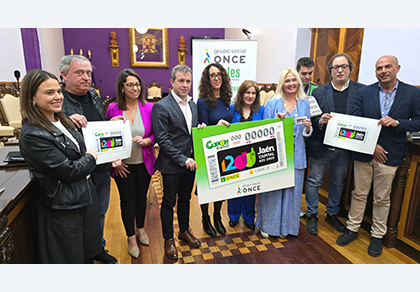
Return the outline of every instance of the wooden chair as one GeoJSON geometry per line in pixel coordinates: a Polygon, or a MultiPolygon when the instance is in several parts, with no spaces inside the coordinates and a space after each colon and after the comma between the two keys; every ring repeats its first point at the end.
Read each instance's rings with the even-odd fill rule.
{"type": "MultiPolygon", "coordinates": [[[[20,130],[22,127],[22,119],[20,109],[20,102],[19,98],[14,96],[10,94],[4,94],[2,98],[0,98],[0,113],[2,117],[2,122],[3,126],[8,126],[12,128],[15,136],[17,139],[19,136],[20,130]]],[[[10,128],[6,130],[9,132],[10,128]]]]}
{"type": "Polygon", "coordinates": [[[102,103],[103,103],[104,111],[105,114],[107,110],[109,105],[110,104],[117,101],[117,99],[113,97],[109,97],[105,99],[104,99],[102,103]]]}
{"type": "Polygon", "coordinates": [[[147,97],[152,98],[162,98],[162,88],[163,86],[158,84],[156,81],[152,81],[152,83],[151,84],[147,86],[147,97]]]}
{"type": "Polygon", "coordinates": [[[270,91],[266,93],[265,98],[264,105],[265,107],[269,99],[270,100],[273,96],[274,98],[275,92],[276,91],[271,90],[270,91]]]}

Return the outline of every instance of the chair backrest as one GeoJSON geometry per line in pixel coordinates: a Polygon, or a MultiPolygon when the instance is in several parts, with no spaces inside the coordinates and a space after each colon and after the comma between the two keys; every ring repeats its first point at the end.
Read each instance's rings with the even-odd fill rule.
{"type": "Polygon", "coordinates": [[[14,96],[9,94],[5,94],[0,100],[0,104],[2,109],[2,114],[4,119],[7,124],[8,125],[15,128],[21,128],[22,126],[22,120],[20,108],[20,102],[19,98],[15,97],[14,96]]]}
{"type": "Polygon", "coordinates": [[[270,100],[273,96],[274,98],[275,92],[273,90],[271,90],[266,94],[265,99],[264,105],[265,107],[269,99],[270,100]]]}
{"type": "Polygon", "coordinates": [[[261,106],[265,106],[265,100],[267,93],[266,91],[262,90],[260,92],[260,104],[261,106]]]}
{"type": "Polygon", "coordinates": [[[152,81],[152,83],[151,84],[147,86],[147,93],[148,97],[162,97],[162,88],[163,86],[158,84],[156,81],[152,81]]]}

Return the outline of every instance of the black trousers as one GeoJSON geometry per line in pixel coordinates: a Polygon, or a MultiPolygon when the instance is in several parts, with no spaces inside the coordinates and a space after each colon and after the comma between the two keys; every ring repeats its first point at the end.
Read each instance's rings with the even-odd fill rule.
{"type": "Polygon", "coordinates": [[[47,207],[36,201],[36,211],[38,232],[40,263],[47,264],[83,264],[86,260],[91,259],[102,252],[102,234],[99,221],[98,210],[98,202],[93,183],[90,184],[92,192],[92,204],[85,207],[69,210],[52,209],[47,207]]]}
{"type": "Polygon", "coordinates": [[[137,228],[144,228],[147,202],[147,194],[149,187],[151,177],[147,171],[144,163],[140,164],[128,165],[127,169],[130,172],[126,178],[118,176],[114,177],[120,196],[120,200],[121,214],[125,230],[128,237],[135,235],[135,230],[134,221],[136,224],[137,228]]]}
{"type": "Polygon", "coordinates": [[[192,189],[194,184],[195,176],[195,171],[190,171],[186,170],[183,174],[166,174],[162,173],[163,185],[163,197],[161,205],[161,215],[162,229],[164,240],[173,238],[174,231],[173,228],[173,216],[174,208],[177,202],[177,215],[180,232],[184,232],[188,230],[189,226],[190,202],[192,189]]]}

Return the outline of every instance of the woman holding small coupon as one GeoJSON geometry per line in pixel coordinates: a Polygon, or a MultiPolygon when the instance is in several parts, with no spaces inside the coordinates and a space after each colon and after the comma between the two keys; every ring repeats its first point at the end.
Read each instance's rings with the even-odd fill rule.
{"type": "Polygon", "coordinates": [[[25,75],[23,80],[20,98],[20,103],[23,125],[20,133],[19,144],[21,153],[27,163],[29,169],[39,184],[39,190],[34,193],[39,254],[40,263],[61,264],[74,264],[93,263],[93,258],[99,255],[103,250],[101,242],[102,237],[99,219],[99,205],[93,182],[90,174],[95,170],[97,157],[96,153],[87,151],[82,135],[76,130],[72,121],[66,118],[62,110],[63,100],[62,90],[56,76],[43,70],[32,70],[25,75]]]}
{"type": "Polygon", "coordinates": [[[155,173],[154,164],[156,159],[154,152],[154,135],[152,127],[152,110],[153,104],[145,102],[145,95],[143,83],[137,73],[130,69],[125,69],[118,74],[116,88],[117,102],[110,104],[106,113],[106,118],[110,118],[123,115],[130,124],[131,132],[133,137],[132,142],[132,152],[130,157],[123,160],[114,161],[113,165],[115,172],[113,173],[120,195],[121,213],[128,240],[128,253],[136,259],[139,255],[139,250],[136,238],[136,233],[141,244],[149,246],[149,239],[144,228],[148,190],[151,177],[155,173]]]}
{"type": "MultiPolygon", "coordinates": [[[[231,104],[230,107],[234,114],[232,123],[253,121],[262,120],[264,113],[264,106],[260,106],[260,95],[258,90],[259,88],[255,81],[247,80],[240,85],[234,104],[231,104]]],[[[255,226],[254,222],[255,218],[255,195],[248,195],[250,196],[245,196],[228,200],[228,207],[229,225],[232,227],[236,226],[241,215],[243,216],[245,224],[249,229],[254,230],[255,226]]]]}
{"type": "MultiPolygon", "coordinates": [[[[221,65],[216,63],[211,63],[203,71],[199,86],[199,98],[197,101],[197,105],[199,120],[200,123],[204,123],[209,126],[223,124],[228,126],[233,117],[233,111],[229,108],[232,95],[230,80],[225,68],[221,65]]],[[[223,201],[214,202],[214,210],[213,214],[214,224],[218,233],[222,235],[226,234],[226,230],[222,223],[220,214],[223,201]]],[[[216,236],[216,232],[211,224],[208,212],[209,204],[207,203],[201,205],[202,215],[202,220],[203,228],[208,235],[212,236],[216,236]]]]}
{"type": "Polygon", "coordinates": [[[312,133],[312,129],[310,117],[310,107],[309,102],[305,97],[301,80],[298,73],[293,69],[286,69],[281,74],[278,84],[275,96],[267,102],[264,114],[264,119],[271,119],[278,118],[282,120],[287,117],[293,117],[294,151],[295,183],[294,187],[267,192],[259,195],[257,214],[256,227],[260,228],[261,235],[267,239],[269,235],[284,238],[288,235],[292,235],[297,236],[299,231],[299,216],[301,204],[301,199],[306,161],[306,155],[304,137],[309,137],[312,133]]]}

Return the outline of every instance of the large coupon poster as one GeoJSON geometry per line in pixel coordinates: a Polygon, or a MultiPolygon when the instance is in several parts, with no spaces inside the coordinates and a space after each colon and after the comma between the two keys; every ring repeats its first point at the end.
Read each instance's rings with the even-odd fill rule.
{"type": "Polygon", "coordinates": [[[130,157],[132,148],[132,138],[129,121],[124,122],[121,120],[117,121],[106,121],[88,122],[86,128],[82,128],[84,138],[87,150],[97,153],[98,158],[96,163],[100,164],[130,157]]]}
{"type": "Polygon", "coordinates": [[[193,97],[194,101],[197,101],[199,84],[203,70],[211,63],[219,63],[225,68],[231,80],[232,93],[232,100],[235,98],[240,85],[246,80],[256,80],[257,58],[257,40],[205,40],[195,39],[193,43],[192,69],[193,73],[193,97]]]}
{"type": "Polygon", "coordinates": [[[331,114],[333,117],[328,121],[324,138],[324,144],[362,153],[373,155],[382,126],[377,124],[379,120],[342,114],[332,112],[331,114]]]}
{"type": "Polygon", "coordinates": [[[217,201],[275,190],[294,186],[293,118],[287,118],[282,121],[278,119],[231,124],[229,128],[223,125],[206,127],[202,129],[193,128],[193,135],[195,159],[197,165],[197,180],[198,200],[199,204],[217,201]]]}

